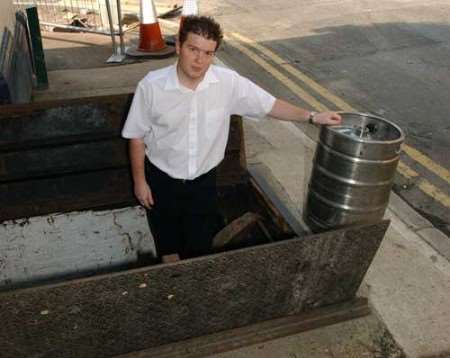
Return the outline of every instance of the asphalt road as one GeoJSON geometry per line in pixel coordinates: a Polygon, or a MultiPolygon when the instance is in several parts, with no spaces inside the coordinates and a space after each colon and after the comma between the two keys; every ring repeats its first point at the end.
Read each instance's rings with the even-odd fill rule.
{"type": "Polygon", "coordinates": [[[450,14],[450,1],[389,0],[385,1],[357,0],[322,1],[262,0],[245,1],[235,0],[210,0],[200,2],[200,13],[214,16],[224,27],[227,37],[219,58],[280,97],[310,108],[350,109],[380,115],[398,124],[407,134],[394,190],[445,233],[450,234],[450,14]]]}

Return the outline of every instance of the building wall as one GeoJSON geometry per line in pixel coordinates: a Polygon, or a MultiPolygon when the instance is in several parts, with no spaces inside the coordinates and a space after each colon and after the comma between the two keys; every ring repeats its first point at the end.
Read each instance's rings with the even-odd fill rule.
{"type": "Polygon", "coordinates": [[[4,35],[3,34],[5,27],[8,28],[13,34],[15,20],[14,9],[14,7],[12,3],[12,0],[3,0],[1,1],[0,2],[0,35],[4,35]]]}
{"type": "Polygon", "coordinates": [[[29,103],[32,95],[33,81],[33,72],[31,52],[28,43],[28,37],[27,20],[23,16],[21,21],[16,21],[16,8],[13,4],[13,0],[0,0],[0,100],[0,105],[12,103],[29,103]]]}
{"type": "Polygon", "coordinates": [[[10,84],[11,84],[11,78],[13,74],[11,70],[11,61],[12,51],[9,50],[13,38],[15,23],[15,18],[13,0],[0,0],[0,105],[11,102],[13,94],[10,84]]]}

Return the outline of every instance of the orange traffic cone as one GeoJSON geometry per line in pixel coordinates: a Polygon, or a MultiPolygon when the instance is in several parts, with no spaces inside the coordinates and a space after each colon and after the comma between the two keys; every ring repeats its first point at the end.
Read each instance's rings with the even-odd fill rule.
{"type": "Polygon", "coordinates": [[[183,5],[183,7],[180,22],[179,29],[180,31],[183,24],[183,22],[185,17],[193,15],[197,15],[199,14],[197,0],[184,0],[183,5]]]}
{"type": "Polygon", "coordinates": [[[139,43],[137,47],[132,47],[128,49],[127,54],[131,56],[148,57],[156,57],[160,58],[167,57],[175,53],[175,49],[173,46],[169,46],[164,42],[159,24],[157,19],[156,10],[153,0],[140,0],[140,16],[141,21],[140,26],[139,43]]]}

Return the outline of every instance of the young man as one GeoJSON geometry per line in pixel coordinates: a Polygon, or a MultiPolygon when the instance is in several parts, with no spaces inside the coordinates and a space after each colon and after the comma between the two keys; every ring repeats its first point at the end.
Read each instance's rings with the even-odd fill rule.
{"type": "Polygon", "coordinates": [[[260,118],[269,115],[280,120],[303,121],[326,125],[339,124],[342,118],[335,112],[314,113],[278,99],[234,71],[213,65],[214,56],[222,40],[222,32],[218,23],[207,17],[190,16],[185,18],[176,46],[179,57],[176,64],[150,73],[138,84],[122,135],[130,139],[129,148],[135,194],[140,203],[145,207],[159,256],[178,253],[183,257],[193,257],[209,252],[212,238],[217,230],[217,214],[216,168],[223,158],[228,137],[230,115],[235,114],[260,118]]]}

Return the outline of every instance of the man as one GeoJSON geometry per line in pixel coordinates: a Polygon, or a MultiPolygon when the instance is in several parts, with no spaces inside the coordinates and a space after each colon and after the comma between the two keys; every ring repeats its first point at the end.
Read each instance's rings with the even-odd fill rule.
{"type": "Polygon", "coordinates": [[[177,252],[182,257],[198,256],[209,252],[212,238],[217,230],[217,197],[215,169],[223,158],[228,137],[230,114],[262,118],[268,115],[281,120],[302,121],[327,125],[340,123],[341,119],[337,113],[332,112],[314,113],[278,99],[234,71],[213,65],[213,59],[222,39],[222,32],[219,24],[209,17],[190,16],[185,18],[176,46],[178,61],[175,65],[151,72],[138,84],[122,135],[130,139],[129,148],[135,194],[140,203],[145,206],[159,257],[177,252]]]}

